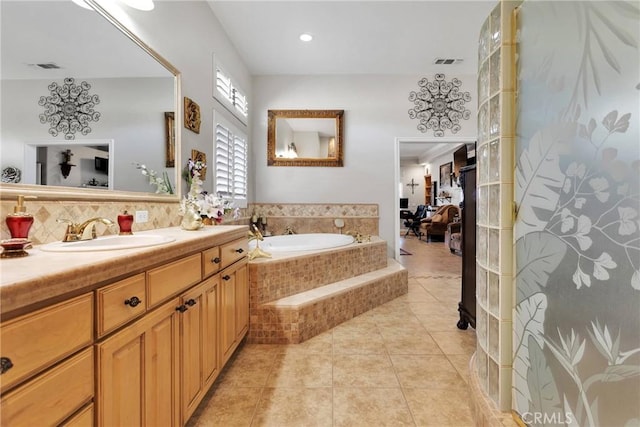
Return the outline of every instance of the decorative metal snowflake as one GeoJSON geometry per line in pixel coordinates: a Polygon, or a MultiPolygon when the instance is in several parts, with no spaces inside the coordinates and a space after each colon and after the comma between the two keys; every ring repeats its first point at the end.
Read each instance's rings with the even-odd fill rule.
{"type": "Polygon", "coordinates": [[[74,78],[65,78],[62,86],[53,81],[48,87],[51,96],[41,96],[37,105],[43,106],[45,110],[39,117],[42,124],[49,123],[49,133],[54,137],[63,132],[66,140],[76,139],[74,133],[79,132],[83,135],[88,135],[91,131],[89,123],[98,121],[101,114],[93,109],[100,101],[98,95],[89,95],[91,85],[85,81],[76,86],[74,78]]]}
{"type": "Polygon", "coordinates": [[[408,111],[410,118],[420,120],[417,129],[424,133],[429,129],[433,129],[435,137],[444,136],[445,129],[450,129],[455,135],[461,128],[460,119],[468,120],[471,114],[470,110],[466,109],[464,103],[471,101],[470,92],[460,92],[459,89],[462,83],[459,79],[454,78],[449,82],[445,81],[445,74],[436,74],[434,82],[429,82],[427,78],[422,78],[418,83],[421,89],[417,92],[411,91],[408,99],[416,105],[408,111]]]}

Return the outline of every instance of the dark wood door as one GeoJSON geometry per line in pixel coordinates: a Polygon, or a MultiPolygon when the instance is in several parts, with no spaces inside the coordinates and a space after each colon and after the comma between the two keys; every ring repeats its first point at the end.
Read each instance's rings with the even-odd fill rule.
{"type": "Polygon", "coordinates": [[[476,183],[476,166],[472,165],[461,168],[461,181],[464,196],[462,210],[462,278],[461,301],[459,305],[460,319],[457,326],[461,329],[466,329],[470,323],[475,329],[476,309],[476,254],[475,250],[476,242],[476,196],[477,192],[476,183]]]}

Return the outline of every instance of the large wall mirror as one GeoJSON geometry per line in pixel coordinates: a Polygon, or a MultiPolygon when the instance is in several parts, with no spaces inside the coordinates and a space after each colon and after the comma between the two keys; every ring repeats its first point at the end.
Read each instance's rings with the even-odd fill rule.
{"type": "Polygon", "coordinates": [[[344,110],[268,110],[267,161],[268,166],[343,166],[343,122],[344,110]]]}
{"type": "MultiPolygon", "coordinates": [[[[179,99],[179,71],[134,35],[108,11],[92,0],[88,0],[93,9],[82,8],[70,0],[56,1],[1,0],[0,4],[1,54],[2,128],[0,132],[0,171],[21,172],[19,180],[14,174],[2,176],[2,196],[11,195],[16,192],[34,194],[44,198],[57,198],[178,200],[179,194],[156,193],[157,189],[135,164],[143,164],[161,176],[166,175],[174,192],[180,187],[179,166],[181,113],[179,99]],[[50,120],[57,120],[51,106],[39,104],[41,97],[55,97],[54,85],[62,86],[71,79],[78,88],[85,82],[89,85],[88,96],[97,96],[98,101],[93,108],[100,116],[87,123],[90,132],[54,130],[50,120]],[[67,177],[63,177],[60,170],[68,149],[73,155],[68,163],[73,164],[67,177]]],[[[72,103],[53,101],[54,106],[65,112],[70,109],[75,118],[86,102],[78,96],[71,96],[72,103]]]]}

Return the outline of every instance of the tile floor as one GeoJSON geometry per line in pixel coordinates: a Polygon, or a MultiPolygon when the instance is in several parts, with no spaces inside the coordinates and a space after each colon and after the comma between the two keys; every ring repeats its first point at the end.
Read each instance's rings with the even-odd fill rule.
{"type": "Polygon", "coordinates": [[[413,254],[401,256],[401,262],[409,270],[409,293],[359,316],[301,344],[293,345],[273,345],[245,344],[238,349],[189,422],[188,426],[275,426],[280,427],[335,426],[454,426],[458,427],[473,426],[467,392],[468,362],[475,349],[475,333],[473,329],[462,331],[456,328],[460,283],[461,258],[450,253],[442,242],[425,243],[412,236],[402,239],[401,247],[413,254]]]}

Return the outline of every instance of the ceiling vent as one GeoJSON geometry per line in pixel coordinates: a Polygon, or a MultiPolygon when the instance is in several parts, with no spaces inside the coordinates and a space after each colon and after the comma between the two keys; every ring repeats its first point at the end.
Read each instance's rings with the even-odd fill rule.
{"type": "Polygon", "coordinates": [[[446,65],[457,64],[463,62],[463,59],[443,58],[436,58],[434,62],[434,64],[442,65],[446,65]]]}
{"type": "Polygon", "coordinates": [[[56,64],[52,62],[48,62],[50,63],[45,63],[29,64],[30,66],[37,67],[43,69],[61,69],[61,67],[56,64]]]}

